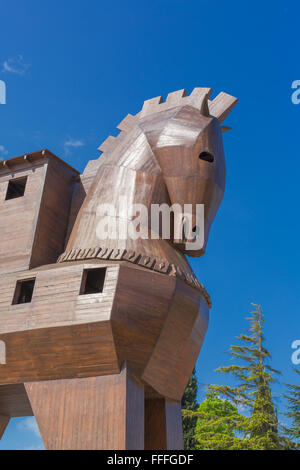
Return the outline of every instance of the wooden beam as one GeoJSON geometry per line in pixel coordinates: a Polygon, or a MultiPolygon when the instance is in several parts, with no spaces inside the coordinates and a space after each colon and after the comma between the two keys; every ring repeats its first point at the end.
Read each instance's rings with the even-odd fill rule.
{"type": "Polygon", "coordinates": [[[5,431],[10,420],[10,417],[5,415],[0,415],[0,439],[1,439],[5,431]]]}
{"type": "Polygon", "coordinates": [[[163,398],[147,399],[145,402],[145,450],[183,450],[183,435],[182,426],[181,407],[180,402],[176,402],[168,401],[163,398]]]}
{"type": "Polygon", "coordinates": [[[217,97],[213,100],[208,102],[209,109],[209,113],[213,116],[218,119],[219,123],[222,123],[230,113],[238,101],[237,98],[234,97],[226,93],[222,92],[217,95],[217,97]]]}
{"type": "Polygon", "coordinates": [[[46,449],[51,450],[57,449],[68,450],[74,449],[83,450],[110,450],[114,449],[125,450],[142,450],[144,446],[144,388],[134,380],[125,366],[120,374],[79,379],[68,379],[51,381],[35,382],[25,384],[26,390],[33,409],[46,449]]]}

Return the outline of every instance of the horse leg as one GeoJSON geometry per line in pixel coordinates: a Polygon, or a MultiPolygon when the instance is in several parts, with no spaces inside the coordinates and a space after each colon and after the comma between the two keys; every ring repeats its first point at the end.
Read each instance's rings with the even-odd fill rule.
{"type": "Polygon", "coordinates": [[[137,382],[130,374],[126,365],[120,374],[83,378],[54,380],[48,381],[26,383],[25,387],[45,445],[46,449],[68,449],[135,450],[144,449],[144,387],[137,382]]]}
{"type": "Polygon", "coordinates": [[[163,398],[146,399],[145,404],[145,450],[183,450],[183,436],[182,427],[181,406],[180,402],[175,402],[169,401],[162,397],[163,398]]]}
{"type": "Polygon", "coordinates": [[[5,415],[0,414],[0,439],[1,439],[3,435],[10,420],[10,417],[5,415]]]}
{"type": "Polygon", "coordinates": [[[0,384],[0,440],[3,435],[11,418],[18,417],[31,416],[33,415],[32,411],[25,389],[24,384],[20,383],[14,384],[0,384]]]}

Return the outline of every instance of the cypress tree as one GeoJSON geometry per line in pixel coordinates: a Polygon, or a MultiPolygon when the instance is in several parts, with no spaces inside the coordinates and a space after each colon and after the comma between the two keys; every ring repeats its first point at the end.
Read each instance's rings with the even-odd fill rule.
{"type": "MultiPolygon", "coordinates": [[[[187,410],[192,412],[196,411],[198,406],[197,399],[197,390],[198,392],[196,373],[194,368],[192,375],[184,392],[181,404],[182,410],[187,410]]],[[[196,441],[194,436],[197,420],[197,416],[185,415],[183,412],[183,420],[182,418],[183,428],[184,446],[185,450],[196,450],[196,441]]]]}
{"type": "Polygon", "coordinates": [[[239,441],[239,448],[258,450],[281,449],[291,448],[291,442],[279,433],[280,425],[277,416],[277,412],[272,399],[271,385],[274,381],[274,375],[281,373],[273,368],[268,364],[271,356],[270,353],[264,346],[265,339],[263,333],[264,318],[260,305],[252,304],[255,308],[248,320],[250,324],[247,334],[241,334],[237,339],[242,343],[239,345],[232,345],[230,349],[230,353],[233,358],[238,361],[238,364],[224,367],[220,367],[217,371],[224,373],[233,375],[238,382],[235,387],[223,386],[214,385],[211,388],[229,399],[238,406],[244,407],[248,412],[249,416],[245,416],[244,419],[236,421],[236,431],[243,435],[243,440],[239,441]]]}
{"type": "MultiPolygon", "coordinates": [[[[287,409],[288,411],[284,414],[291,420],[291,424],[289,428],[285,428],[286,435],[295,441],[295,448],[300,449],[300,385],[286,384],[287,388],[287,394],[284,395],[288,402],[287,409]]],[[[294,369],[295,373],[300,376],[300,370],[294,369]]]]}
{"type": "Polygon", "coordinates": [[[225,449],[229,450],[240,449],[258,450],[281,449],[290,449],[294,447],[290,439],[280,434],[281,427],[277,418],[277,411],[274,405],[271,388],[275,375],[281,373],[269,366],[270,353],[264,346],[265,339],[263,333],[264,318],[260,305],[252,304],[255,308],[248,320],[250,324],[247,334],[241,334],[237,339],[241,344],[230,346],[230,353],[233,359],[237,362],[233,365],[218,368],[217,371],[233,376],[237,383],[234,387],[228,386],[212,385],[208,387],[210,391],[225,397],[225,403],[215,405],[215,412],[207,413],[207,410],[200,409],[198,412],[184,411],[184,416],[198,416],[199,420],[196,435],[199,445],[207,449],[225,449]],[[245,415],[238,413],[238,409],[245,411],[245,415]],[[236,405],[232,409],[229,404],[236,405]]]}

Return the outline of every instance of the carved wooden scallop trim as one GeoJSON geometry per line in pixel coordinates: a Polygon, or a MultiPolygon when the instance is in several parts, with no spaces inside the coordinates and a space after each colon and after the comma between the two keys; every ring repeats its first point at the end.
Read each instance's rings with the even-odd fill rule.
{"type": "Polygon", "coordinates": [[[96,247],[83,249],[76,248],[65,252],[58,258],[57,263],[61,263],[69,261],[76,261],[88,259],[99,259],[116,261],[121,260],[130,262],[144,267],[182,280],[189,285],[198,289],[202,294],[208,307],[211,308],[212,304],[210,297],[203,284],[199,282],[194,274],[184,272],[180,267],[167,261],[167,260],[147,255],[142,253],[118,248],[112,249],[105,247],[96,247]]]}

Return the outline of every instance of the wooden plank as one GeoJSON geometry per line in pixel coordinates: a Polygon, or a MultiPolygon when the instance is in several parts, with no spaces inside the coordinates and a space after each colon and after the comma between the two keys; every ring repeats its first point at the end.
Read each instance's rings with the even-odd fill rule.
{"type": "Polygon", "coordinates": [[[0,274],[24,270],[31,267],[54,262],[64,249],[65,238],[69,217],[69,213],[75,177],[78,173],[57,157],[47,151],[47,158],[40,155],[38,159],[31,153],[26,162],[22,156],[22,163],[17,164],[19,157],[10,161],[15,165],[4,172],[0,167],[0,232],[1,236],[0,257],[0,274]],[[24,196],[5,201],[9,180],[27,176],[27,181],[24,196]]]}
{"type": "Polygon", "coordinates": [[[1,439],[3,435],[10,420],[10,418],[9,416],[1,415],[0,413],[0,439],[1,439]]]}
{"type": "Polygon", "coordinates": [[[203,303],[199,312],[199,304],[201,301],[201,294],[194,289],[186,285],[181,281],[176,281],[176,289],[160,334],[150,358],[142,374],[142,379],[162,395],[174,400],[180,400],[201,347],[208,323],[207,306],[203,303]],[[197,333],[191,338],[196,323],[202,327],[202,334],[197,333]],[[184,354],[185,363],[179,362],[184,354]],[[179,374],[178,372],[178,362],[181,366],[179,374]]]}
{"type": "Polygon", "coordinates": [[[21,332],[2,334],[0,338],[5,340],[7,348],[7,364],[0,367],[0,384],[14,383],[38,380],[45,380],[75,377],[87,377],[95,375],[119,373],[120,369],[111,329],[109,322],[96,323],[52,328],[36,329],[21,332]]]}
{"type": "Polygon", "coordinates": [[[82,176],[46,149],[0,163],[0,340],[5,347],[6,358],[0,357],[0,414],[6,416],[23,415],[32,411],[22,383],[30,382],[26,387],[43,432],[48,448],[143,448],[144,410],[144,384],[147,390],[146,429],[152,429],[147,446],[180,449],[182,445],[180,400],[205,336],[211,302],[203,286],[197,281],[185,255],[202,256],[205,251],[210,229],[224,194],[226,173],[221,124],[237,100],[223,92],[209,102],[210,88],[195,88],[189,96],[183,89],[169,94],[165,102],[159,97],[145,102],[142,111],[135,116],[128,115],[119,125],[121,132],[117,137],[109,137],[100,148],[104,153],[99,160],[91,161],[82,176]],[[196,208],[198,204],[204,205],[204,243],[194,250],[186,244],[182,231],[175,237],[173,231],[163,240],[161,226],[154,230],[156,238],[152,237],[150,219],[146,217],[140,224],[147,234],[137,239],[117,230],[137,216],[135,204],[142,204],[149,215],[154,204],[187,208],[194,227],[198,222],[196,208]],[[106,268],[106,274],[102,292],[84,294],[84,280],[88,278],[87,269],[106,268]],[[100,204],[111,204],[117,211],[110,217],[118,226],[114,238],[99,234],[99,222],[104,222],[105,214],[99,214],[100,204]],[[14,304],[16,286],[27,279],[36,279],[31,301],[23,304],[14,304]],[[10,178],[28,177],[24,196],[15,199],[5,200],[10,178]],[[127,364],[124,370],[120,375],[122,364],[127,364]]]}
{"type": "Polygon", "coordinates": [[[183,434],[182,427],[181,406],[180,402],[167,401],[163,398],[147,399],[145,402],[145,450],[183,450],[183,434]]]}
{"type": "Polygon", "coordinates": [[[125,366],[120,374],[82,379],[76,379],[27,383],[25,385],[46,449],[51,450],[59,449],[66,450],[74,449],[83,450],[120,450],[125,449],[138,450],[144,448],[144,396],[143,387],[136,382],[129,374],[128,370],[125,366]]]}
{"type": "Polygon", "coordinates": [[[12,417],[32,416],[33,414],[30,403],[28,399],[24,384],[20,383],[12,384],[0,385],[0,415],[6,415],[12,417]]]}
{"type": "Polygon", "coordinates": [[[167,450],[166,424],[165,403],[165,398],[159,398],[157,399],[151,399],[145,400],[145,450],[167,450]]]}
{"type": "Polygon", "coordinates": [[[181,403],[177,402],[166,400],[166,423],[167,445],[167,450],[184,450],[183,443],[183,431],[182,426],[181,403]]]}
{"type": "Polygon", "coordinates": [[[230,113],[234,107],[237,103],[238,99],[226,93],[222,92],[218,94],[216,98],[208,103],[209,107],[209,113],[213,116],[218,119],[219,123],[222,123],[230,113]]]}

